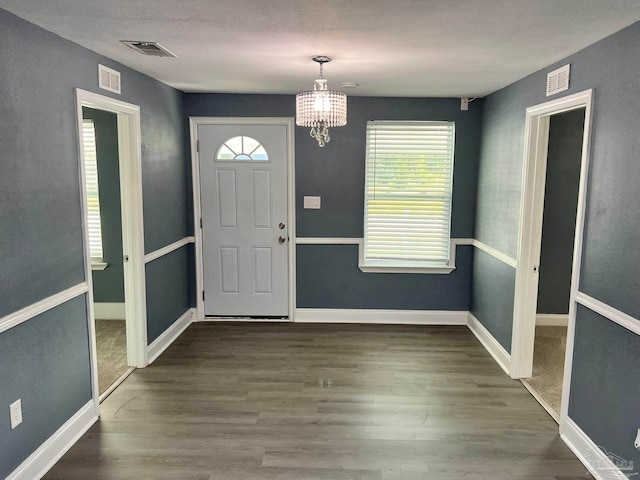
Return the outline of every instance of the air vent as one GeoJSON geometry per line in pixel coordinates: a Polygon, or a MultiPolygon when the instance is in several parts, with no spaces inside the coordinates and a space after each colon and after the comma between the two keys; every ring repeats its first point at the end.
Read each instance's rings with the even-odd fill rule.
{"type": "Polygon", "coordinates": [[[566,90],[569,88],[570,64],[566,65],[553,71],[548,74],[547,79],[546,96],[550,96],[566,90]]]}
{"type": "Polygon", "coordinates": [[[121,95],[121,76],[120,72],[114,70],[99,64],[98,66],[99,86],[101,88],[121,95]]]}
{"type": "Polygon", "coordinates": [[[175,55],[170,52],[159,44],[155,42],[139,41],[126,41],[122,40],[121,42],[140,53],[148,56],[165,57],[175,57],[175,55]]]}

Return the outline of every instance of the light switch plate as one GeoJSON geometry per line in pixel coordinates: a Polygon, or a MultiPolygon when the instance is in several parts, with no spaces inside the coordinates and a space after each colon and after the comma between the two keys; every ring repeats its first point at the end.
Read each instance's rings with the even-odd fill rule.
{"type": "Polygon", "coordinates": [[[22,423],[22,418],[21,399],[19,399],[10,405],[10,417],[11,429],[15,429],[18,425],[22,423]]]}
{"type": "Polygon", "coordinates": [[[304,208],[307,209],[320,209],[321,207],[321,197],[319,196],[304,196],[304,208]]]}

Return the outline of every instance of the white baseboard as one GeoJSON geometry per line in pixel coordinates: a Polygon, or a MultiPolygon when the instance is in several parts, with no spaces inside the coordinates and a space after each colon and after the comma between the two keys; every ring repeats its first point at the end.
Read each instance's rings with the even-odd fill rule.
{"type": "Polygon", "coordinates": [[[101,302],[94,302],[94,311],[95,319],[100,320],[106,319],[109,320],[126,320],[125,307],[125,303],[101,302]]]}
{"type": "MultiPolygon", "coordinates": [[[[620,458],[613,452],[606,453],[590,439],[582,429],[570,418],[567,417],[563,423],[561,437],[578,458],[587,468],[590,474],[597,480],[627,480],[634,477],[628,477],[614,462],[625,462],[625,460],[620,458]]],[[[629,461],[631,468],[627,473],[634,473],[638,470],[633,469],[633,463],[629,461]]]]}
{"type": "Polygon", "coordinates": [[[568,327],[569,314],[536,314],[536,326],[555,326],[568,327]]]}
{"type": "Polygon", "coordinates": [[[405,310],[352,309],[314,309],[300,308],[295,310],[295,322],[302,323],[353,323],[376,324],[399,324],[422,325],[467,325],[467,311],[405,310]]]}
{"type": "Polygon", "coordinates": [[[77,441],[98,419],[97,407],[95,401],[91,400],[86,404],[66,422],[48,439],[15,470],[8,476],[6,480],[32,480],[42,478],[46,473],[77,441]]]}
{"type": "Polygon", "coordinates": [[[504,348],[481,323],[474,315],[469,312],[468,315],[468,327],[505,372],[510,375],[511,356],[504,348]]]}
{"type": "Polygon", "coordinates": [[[216,322],[227,323],[231,322],[242,323],[290,323],[290,319],[288,318],[255,317],[257,316],[247,317],[226,317],[210,316],[206,316],[202,319],[194,320],[194,322],[216,322]]]}
{"type": "Polygon", "coordinates": [[[178,319],[164,332],[148,346],[148,363],[150,364],[174,342],[178,337],[193,321],[196,314],[196,308],[192,308],[188,310],[178,319]]]}

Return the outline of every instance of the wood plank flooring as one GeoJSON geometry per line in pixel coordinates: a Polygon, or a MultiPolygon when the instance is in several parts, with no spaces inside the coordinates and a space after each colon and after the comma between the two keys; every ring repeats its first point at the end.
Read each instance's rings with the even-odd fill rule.
{"type": "Polygon", "coordinates": [[[592,478],[557,435],[557,425],[519,382],[507,377],[466,327],[447,327],[230,323],[201,323],[192,325],[152,366],[135,372],[101,405],[101,418],[44,478],[51,479],[126,479],[245,480],[454,480],[572,480],[592,478]]]}

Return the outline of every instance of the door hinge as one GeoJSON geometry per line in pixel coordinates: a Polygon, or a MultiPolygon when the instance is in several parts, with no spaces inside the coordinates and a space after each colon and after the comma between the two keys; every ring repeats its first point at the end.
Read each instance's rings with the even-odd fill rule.
{"type": "Polygon", "coordinates": [[[196,140],[196,149],[199,154],[200,148],[200,141],[198,140],[196,140]]]}
{"type": "Polygon", "coordinates": [[[201,230],[203,227],[202,217],[200,217],[200,222],[199,220],[200,226],[201,230]]]}
{"type": "Polygon", "coordinates": [[[202,294],[202,301],[205,301],[205,292],[203,289],[202,294]]]}

